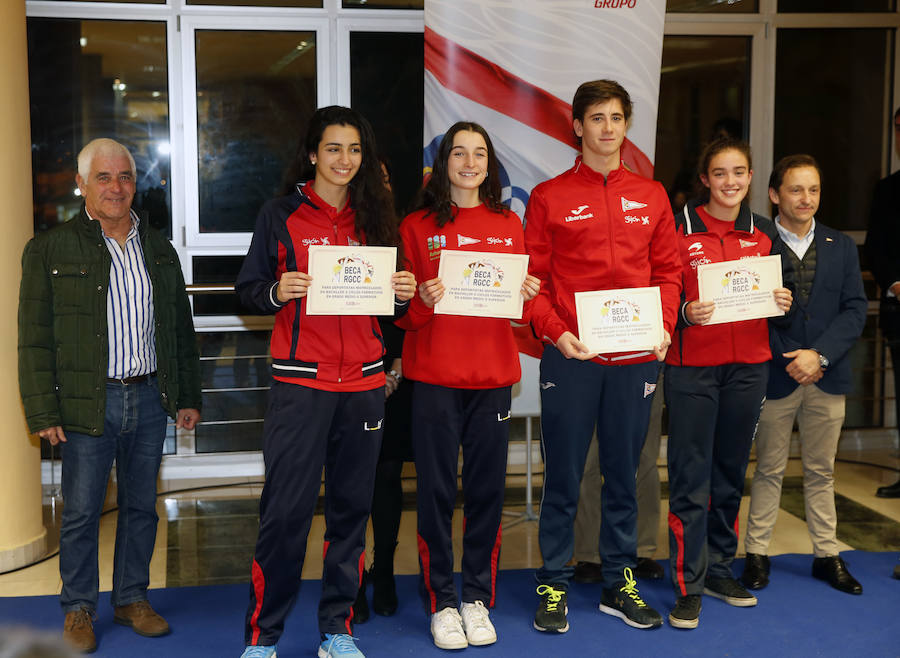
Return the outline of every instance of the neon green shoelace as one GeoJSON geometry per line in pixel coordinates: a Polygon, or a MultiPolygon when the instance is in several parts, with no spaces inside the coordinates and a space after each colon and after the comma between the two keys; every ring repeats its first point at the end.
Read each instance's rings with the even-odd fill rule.
{"type": "Polygon", "coordinates": [[[626,582],[624,586],[620,588],[620,591],[630,597],[638,607],[643,608],[648,606],[646,604],[641,598],[637,589],[637,582],[634,578],[631,568],[625,568],[624,571],[626,582]]]}
{"type": "Polygon", "coordinates": [[[539,595],[548,595],[546,606],[548,611],[556,611],[559,603],[561,600],[564,592],[553,588],[552,586],[545,585],[541,585],[536,590],[539,595]]]}

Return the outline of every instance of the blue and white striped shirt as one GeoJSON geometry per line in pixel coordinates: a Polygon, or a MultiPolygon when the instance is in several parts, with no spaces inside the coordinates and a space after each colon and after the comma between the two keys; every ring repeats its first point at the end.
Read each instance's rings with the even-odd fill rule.
{"type": "Polygon", "coordinates": [[[157,370],[155,346],[155,330],[152,285],[144,258],[140,239],[137,228],[140,220],[132,210],[132,226],[122,249],[116,240],[103,234],[111,259],[107,300],[108,344],[108,377],[119,379],[148,374],[157,370]]]}

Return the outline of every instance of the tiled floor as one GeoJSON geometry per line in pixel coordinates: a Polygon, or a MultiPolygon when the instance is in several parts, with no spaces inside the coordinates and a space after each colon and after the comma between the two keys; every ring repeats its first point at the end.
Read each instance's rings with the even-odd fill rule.
{"type": "MultiPolygon", "coordinates": [[[[151,566],[151,587],[177,586],[247,582],[258,522],[257,512],[261,483],[244,479],[233,481],[162,481],[158,506],[160,521],[154,557],[151,566]]],[[[842,449],[836,469],[840,548],[900,551],[900,499],[881,499],[874,496],[876,487],[896,481],[900,464],[893,450],[869,451],[842,449]]],[[[524,477],[512,474],[508,479],[508,521],[504,528],[501,569],[534,568],[540,564],[536,522],[518,520],[524,509],[524,477]]],[[[800,461],[794,458],[789,465],[771,553],[811,553],[811,545],[804,524],[800,461]]],[[[59,593],[58,559],[54,557],[36,565],[0,576],[0,597],[59,593]]],[[[412,495],[414,476],[411,464],[406,467],[407,508],[401,521],[400,544],[395,563],[396,573],[415,573],[418,568],[415,546],[415,514],[412,495]]],[[[116,512],[111,510],[101,520],[100,559],[101,589],[109,590],[116,512]]],[[[321,515],[317,515],[310,531],[308,557],[303,569],[303,578],[318,578],[321,573],[321,549],[324,525],[321,515]]],[[[666,512],[667,501],[665,489],[658,536],[657,558],[667,557],[666,512]]],[[[461,513],[454,516],[454,538],[458,569],[461,546],[461,513]]],[[[45,514],[51,537],[58,535],[52,529],[57,510],[46,506],[45,514]]],[[[743,499],[739,528],[745,528],[748,497],[743,499]]],[[[540,477],[535,480],[535,498],[539,500],[540,477]]],[[[666,479],[665,466],[660,467],[662,479],[666,479]]],[[[748,485],[754,466],[748,472],[748,485]]]]}

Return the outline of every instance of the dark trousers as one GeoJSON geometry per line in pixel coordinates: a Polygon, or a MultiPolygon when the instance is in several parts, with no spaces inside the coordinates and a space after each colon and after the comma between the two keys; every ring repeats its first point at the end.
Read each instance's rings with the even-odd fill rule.
{"type": "Polygon", "coordinates": [[[574,552],[574,522],[587,452],[596,425],[600,468],[603,478],[599,548],[604,580],[609,586],[624,580],[623,569],[636,566],[636,473],[646,433],[652,401],[652,387],[657,381],[659,366],[657,361],[617,366],[567,359],[552,345],[544,349],[540,367],[542,448],[544,460],[544,484],[539,523],[539,539],[543,562],[536,574],[537,582],[567,587],[574,568],[567,565],[574,552]]]}
{"type": "Polygon", "coordinates": [[[463,453],[462,482],[464,497],[463,547],[462,568],[463,583],[462,600],[466,602],[482,601],[488,608],[495,603],[510,417],[511,387],[479,390],[458,389],[416,382],[413,393],[413,444],[417,475],[418,543],[423,599],[430,614],[459,604],[453,577],[452,518],[457,492],[457,477],[460,445],[463,453]]]}
{"type": "Polygon", "coordinates": [[[371,504],[376,464],[381,444],[384,406],[384,389],[347,393],[329,392],[275,381],[272,386],[265,422],[263,450],[266,478],[260,504],[260,527],[252,566],[250,600],[246,617],[245,640],[248,645],[275,645],[283,632],[284,622],[297,597],[307,538],[319,493],[323,466],[325,470],[325,539],[321,597],[318,612],[319,630],[324,633],[351,633],[351,607],[359,588],[364,561],[365,531],[371,504]]]}
{"type": "Polygon", "coordinates": [[[705,578],[732,578],[731,564],[737,548],[737,522],[749,454],[766,391],[768,363],[755,364],[731,364],[703,367],[666,366],[665,393],[669,416],[668,452],[670,565],[676,595],[702,594],[705,578]]]}

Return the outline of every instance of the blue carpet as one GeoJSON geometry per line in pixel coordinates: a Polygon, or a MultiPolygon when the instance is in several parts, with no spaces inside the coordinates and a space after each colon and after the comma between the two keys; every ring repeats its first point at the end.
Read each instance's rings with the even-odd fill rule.
{"type": "MultiPolygon", "coordinates": [[[[563,635],[548,635],[532,630],[532,620],[537,600],[532,570],[500,572],[497,608],[491,613],[500,639],[493,647],[469,648],[468,655],[531,657],[584,656],[900,656],[900,582],[890,577],[898,554],[855,551],[843,554],[851,570],[864,587],[863,596],[845,595],[810,577],[811,555],[786,555],[773,558],[772,584],[758,594],[758,607],[739,609],[705,596],[698,629],[682,632],[665,625],[659,630],[640,631],[598,611],[600,585],[573,585],[569,599],[570,631],[563,635]]],[[[99,643],[98,657],[237,658],[242,650],[242,624],[248,593],[248,585],[173,588],[151,591],[152,605],[169,620],[174,633],[164,638],[147,639],[113,623],[108,593],[101,594],[96,629],[99,643]]],[[[403,656],[448,655],[432,645],[427,618],[418,602],[416,576],[398,577],[399,611],[391,618],[375,616],[354,629],[367,658],[403,656]]],[[[315,618],[319,581],[304,581],[298,603],[288,620],[279,648],[279,657],[314,656],[318,637],[315,618]]],[[[56,596],[0,598],[0,624],[23,624],[58,631],[62,620],[56,596]]],[[[675,599],[667,580],[641,584],[642,597],[666,616],[675,599]]],[[[734,565],[737,574],[743,566],[740,560],[734,565]]]]}

